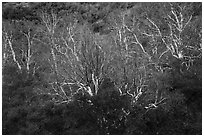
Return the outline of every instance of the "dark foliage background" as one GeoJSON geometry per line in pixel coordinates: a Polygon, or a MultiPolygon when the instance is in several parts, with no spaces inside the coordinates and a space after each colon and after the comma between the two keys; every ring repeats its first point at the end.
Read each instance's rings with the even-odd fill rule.
{"type": "MultiPolygon", "coordinates": [[[[196,50],[185,51],[185,47],[181,49],[185,54],[187,59],[174,57],[169,51],[164,60],[157,62],[157,66],[152,69],[148,68],[145,72],[151,76],[147,80],[148,89],[144,88],[142,96],[135,102],[135,95],[133,98],[126,87],[132,84],[131,77],[136,74],[130,72],[138,72],[138,76],[144,73],[128,68],[128,62],[124,67],[124,73],[120,70],[126,57],[122,58],[122,50],[113,46],[106,46],[113,44],[114,29],[112,21],[123,12],[133,10],[133,16],[136,15],[141,22],[144,16],[152,17],[152,20],[158,23],[162,33],[163,34],[170,32],[164,15],[168,11],[163,9],[168,3],[84,3],[13,3],[10,2],[6,3],[2,3],[3,31],[3,45],[2,88],[2,134],[7,135],[21,134],[30,135],[68,135],[72,134],[83,135],[105,135],[109,134],[114,135],[169,135],[184,134],[188,135],[197,134],[202,134],[202,52],[201,40],[202,36],[201,30],[202,8],[202,3],[170,3],[175,9],[183,5],[187,7],[184,15],[189,19],[189,15],[193,15],[188,29],[183,31],[181,34],[183,45],[191,45],[196,50]],[[41,13],[46,13],[51,16],[54,13],[65,19],[73,21],[72,18],[77,19],[78,28],[82,27],[83,36],[76,34],[76,42],[81,41],[92,46],[91,40],[91,36],[95,36],[102,41],[106,41],[102,48],[106,52],[102,52],[97,48],[91,48],[77,53],[82,61],[82,66],[87,63],[86,67],[87,71],[82,76],[87,79],[85,82],[94,92],[94,79],[92,75],[96,76],[95,80],[99,79],[99,83],[97,93],[91,96],[86,92],[76,92],[78,87],[63,87],[68,97],[71,97],[71,101],[63,103],[64,99],[57,96],[52,96],[53,86],[49,83],[62,83],[63,79],[69,80],[69,74],[74,76],[73,71],[79,72],[78,67],[74,67],[65,72],[59,67],[59,73],[56,72],[57,68],[54,68],[55,60],[51,60],[51,48],[52,40],[60,35],[63,30],[60,26],[60,21],[58,28],[53,35],[49,35],[44,31],[41,13]],[[154,100],[156,90],[161,91],[165,99],[165,103],[153,108],[148,107],[154,100]],[[37,40],[33,42],[34,48],[31,48],[32,54],[27,53],[28,49],[27,37],[24,37],[24,33],[50,44],[44,45],[37,40]],[[13,48],[15,52],[17,62],[19,62],[21,69],[17,65],[8,41],[10,38],[5,36],[10,36],[13,48]],[[104,73],[100,72],[97,66],[102,67],[94,62],[96,57],[97,62],[104,62],[104,73]],[[105,62],[109,55],[112,62],[105,62]],[[157,67],[163,68],[162,71],[156,71],[157,67]],[[29,62],[29,69],[25,64],[29,62]],[[165,65],[171,69],[164,69],[165,65]],[[140,9],[134,8],[139,5],[140,9]],[[34,34],[39,30],[43,30],[38,33],[34,34]],[[104,54],[103,58],[97,59],[104,54]],[[99,74],[98,73],[102,74],[101,80],[99,74]],[[28,58],[30,54],[33,58],[28,58]],[[120,89],[124,94],[120,93],[120,89]],[[162,14],[160,17],[158,13],[162,14]]],[[[146,51],[152,56],[152,61],[157,57],[149,52],[157,45],[159,53],[159,45],[164,45],[155,33],[156,42],[151,45],[151,40],[141,34],[138,37],[146,51]]],[[[142,57],[142,62],[146,64],[144,56],[133,54],[137,57],[132,60],[138,65],[141,63],[138,56],[142,57]]],[[[55,53],[58,62],[66,58],[62,54],[56,50],[55,53]]],[[[131,41],[130,33],[125,32],[124,36],[131,41]]],[[[138,26],[142,33],[143,27],[139,23],[138,26]]],[[[69,68],[67,64],[64,66],[58,64],[58,66],[69,68]]],[[[135,50],[137,54],[142,53],[142,51],[135,50]]],[[[55,42],[60,45],[62,42],[56,40],[55,42]]],[[[66,21],[61,24],[62,28],[66,21]]],[[[135,34],[140,32],[134,30],[135,34]]],[[[135,64],[130,61],[129,64],[135,64]]],[[[137,87],[132,90],[136,91],[137,87]]]]}

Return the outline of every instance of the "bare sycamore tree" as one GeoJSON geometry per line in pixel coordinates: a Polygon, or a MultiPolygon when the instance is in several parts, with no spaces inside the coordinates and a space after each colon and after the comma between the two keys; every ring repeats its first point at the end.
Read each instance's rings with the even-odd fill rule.
{"type": "MultiPolygon", "coordinates": [[[[42,25],[40,30],[42,34],[44,37],[41,39],[35,39],[37,40],[43,44],[47,46],[48,45],[50,50],[50,54],[51,56],[49,59],[49,61],[52,67],[52,74],[54,78],[50,82],[51,87],[54,92],[52,93],[45,93],[51,95],[53,97],[52,100],[56,102],[60,101],[65,102],[69,101],[70,99],[67,95],[62,86],[63,86],[64,83],[62,81],[61,76],[60,78],[57,62],[57,47],[55,35],[56,34],[57,26],[61,18],[58,17],[57,14],[56,14],[52,12],[50,14],[43,12],[40,15],[42,21],[42,25]],[[58,98],[60,99],[55,99],[58,98]]],[[[45,94],[43,93],[41,93],[39,94],[45,94]]]]}
{"type": "Polygon", "coordinates": [[[119,14],[115,14],[111,17],[111,21],[116,49],[115,50],[114,60],[117,65],[113,66],[110,70],[113,76],[116,86],[121,93],[121,95],[126,94],[131,95],[135,103],[146,92],[153,92],[155,97],[154,102],[148,104],[146,108],[156,108],[159,104],[163,104],[167,99],[164,93],[166,84],[164,80],[164,77],[168,76],[168,71],[172,69],[169,63],[172,57],[182,61],[181,64],[185,64],[188,69],[192,63],[194,59],[201,58],[201,45],[196,46],[184,44],[184,39],[186,31],[191,23],[192,17],[189,13],[185,13],[188,11],[188,5],[185,5],[176,7],[170,3],[168,3],[169,11],[164,14],[164,18],[166,22],[167,32],[162,31],[161,24],[157,24],[157,18],[154,18],[154,16],[149,17],[146,12],[140,15],[139,15],[133,11],[140,7],[134,7],[137,8],[132,10],[127,10],[119,14]],[[155,91],[152,90],[148,83],[153,80],[156,86],[155,91]],[[188,50],[195,51],[194,54],[189,54],[188,50]]]}
{"type": "Polygon", "coordinates": [[[90,96],[97,95],[99,88],[105,74],[109,60],[109,53],[108,46],[103,45],[103,42],[98,35],[92,34],[90,30],[84,25],[79,25],[74,17],[66,15],[64,16],[58,17],[58,15],[52,12],[51,14],[45,13],[41,14],[41,18],[43,23],[42,32],[47,36],[48,42],[39,39],[41,42],[50,46],[50,52],[51,56],[50,60],[49,60],[53,67],[54,76],[54,80],[50,82],[55,93],[51,94],[54,96],[59,96],[61,99],[61,101],[55,99],[55,102],[62,103],[69,102],[74,94],[80,92],[84,94],[86,93],[90,96]],[[63,88],[69,86],[69,92],[63,88]]]}
{"type": "Polygon", "coordinates": [[[30,68],[31,60],[32,55],[31,48],[33,45],[33,40],[31,35],[31,31],[29,27],[27,32],[22,32],[22,34],[26,37],[27,43],[27,53],[24,53],[24,51],[22,51],[22,56],[25,57],[25,62],[27,71],[29,72],[30,68]]]}
{"type": "Polygon", "coordinates": [[[10,26],[8,26],[5,24],[3,24],[3,49],[5,50],[3,56],[3,61],[5,64],[7,59],[8,60],[10,56],[16,64],[19,70],[21,71],[25,68],[27,71],[29,73],[33,75],[34,75],[37,69],[38,68],[36,63],[34,63],[34,53],[38,51],[34,50],[36,49],[35,45],[35,41],[34,39],[37,34],[34,30],[34,27],[32,23],[30,22],[17,21],[13,21],[13,24],[11,22],[10,26]],[[20,36],[22,39],[20,43],[17,43],[16,41],[20,36]],[[15,25],[19,28],[15,30],[12,25],[15,25]],[[22,24],[23,22],[23,26],[22,24]],[[32,67],[31,65],[32,63],[32,67]]]}
{"type": "Polygon", "coordinates": [[[20,71],[22,70],[22,67],[19,62],[17,58],[17,55],[14,49],[13,44],[13,34],[12,30],[6,30],[6,28],[7,27],[3,26],[3,37],[2,39],[3,43],[2,41],[3,45],[3,50],[5,50],[4,54],[3,55],[3,67],[5,62],[6,64],[6,62],[9,58],[9,56],[12,56],[13,61],[15,62],[17,66],[20,71]]]}
{"type": "MultiPolygon", "coordinates": [[[[142,33],[146,35],[146,36],[150,36],[154,39],[160,39],[166,50],[160,54],[158,60],[160,60],[164,54],[169,53],[174,57],[183,61],[183,63],[187,66],[187,70],[190,66],[190,62],[197,58],[201,58],[201,43],[198,45],[192,45],[192,43],[186,43],[190,38],[190,34],[187,34],[191,28],[190,27],[192,24],[191,19],[192,21],[192,17],[191,13],[189,13],[188,9],[190,5],[185,4],[178,6],[180,5],[174,5],[170,3],[169,2],[166,6],[167,9],[169,9],[165,17],[169,30],[170,31],[166,34],[162,33],[161,27],[157,24],[155,19],[152,19],[147,16],[146,19],[150,23],[149,28],[153,29],[152,30],[152,33],[148,34],[146,32],[142,33]],[[188,38],[188,39],[185,38],[189,37],[188,38]],[[195,51],[193,52],[190,51],[195,51]]],[[[157,55],[158,53],[158,48],[156,47],[154,51],[157,55]]],[[[198,36],[201,40],[201,35],[199,31],[198,36]]]]}
{"type": "MultiPolygon", "coordinates": [[[[166,76],[167,70],[171,69],[171,67],[168,63],[170,58],[173,57],[176,59],[181,61],[181,65],[185,65],[187,70],[188,70],[195,60],[201,58],[201,45],[199,44],[186,43],[190,38],[189,30],[191,29],[190,27],[192,24],[192,16],[190,12],[189,14],[188,7],[191,6],[186,4],[178,6],[176,6],[170,3],[169,2],[166,6],[167,10],[169,8],[168,12],[164,16],[166,20],[168,30],[165,34],[161,29],[162,27],[157,24],[155,18],[151,18],[147,16],[145,17],[149,24],[148,23],[148,28],[153,31],[148,32],[144,29],[139,31],[141,32],[146,36],[152,38],[150,39],[157,40],[154,42],[158,43],[160,42],[161,44],[155,46],[152,51],[154,57],[156,57],[154,62],[153,62],[155,66],[157,69],[157,77],[159,73],[159,79],[156,79],[158,88],[162,81],[160,79],[162,75],[166,76]]],[[[158,89],[158,94],[155,98],[160,101],[162,92],[165,89],[162,88],[158,89]]],[[[197,35],[199,36],[201,40],[200,34],[197,35]]]]}
{"type": "Polygon", "coordinates": [[[130,11],[128,11],[122,13],[117,16],[112,24],[115,24],[112,26],[115,34],[114,40],[114,44],[116,48],[113,61],[114,62],[112,67],[109,71],[114,76],[110,76],[115,80],[115,85],[118,89],[120,91],[121,95],[127,95],[131,96],[133,104],[137,103],[138,100],[147,89],[146,89],[148,82],[148,77],[147,73],[146,68],[147,63],[151,60],[150,56],[147,52],[144,47],[139,40],[137,34],[134,29],[135,25],[135,21],[133,21],[131,25],[127,23],[127,19],[130,15],[130,11]]]}
{"type": "Polygon", "coordinates": [[[155,40],[158,44],[159,40],[161,44],[154,47],[153,52],[154,57],[156,57],[154,62],[153,63],[157,69],[156,77],[157,85],[161,87],[157,91],[158,95],[156,96],[156,100],[161,100],[162,92],[165,90],[160,85],[164,84],[163,83],[161,78],[162,74],[164,77],[169,72],[165,71],[173,68],[168,64],[169,60],[169,58],[173,57],[178,60],[181,61],[181,65],[185,65],[188,71],[190,65],[193,65],[193,61],[197,59],[201,58],[201,46],[199,45],[190,45],[187,43],[185,43],[185,41],[189,41],[184,37],[188,37],[189,34],[187,34],[191,23],[192,17],[191,12],[189,15],[188,10],[188,6],[190,5],[186,5],[176,6],[170,3],[167,3],[169,4],[165,6],[169,8],[169,10],[165,16],[166,21],[168,28],[169,31],[167,33],[163,33],[160,26],[156,23],[156,19],[155,18],[151,18],[147,16],[145,17],[149,24],[148,23],[148,28],[153,31],[148,32],[144,29],[139,31],[146,35],[144,36],[150,37],[155,40]],[[159,50],[160,47],[160,52],[159,50]]]}

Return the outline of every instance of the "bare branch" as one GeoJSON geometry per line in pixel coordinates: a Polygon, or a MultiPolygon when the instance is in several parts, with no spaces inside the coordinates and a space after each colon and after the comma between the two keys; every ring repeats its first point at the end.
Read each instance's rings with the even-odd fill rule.
{"type": "Polygon", "coordinates": [[[20,71],[22,68],[22,67],[19,62],[18,62],[16,58],[16,54],[13,48],[12,39],[12,35],[9,36],[7,32],[4,32],[6,41],[8,44],[12,53],[13,60],[17,65],[20,71]]]}

